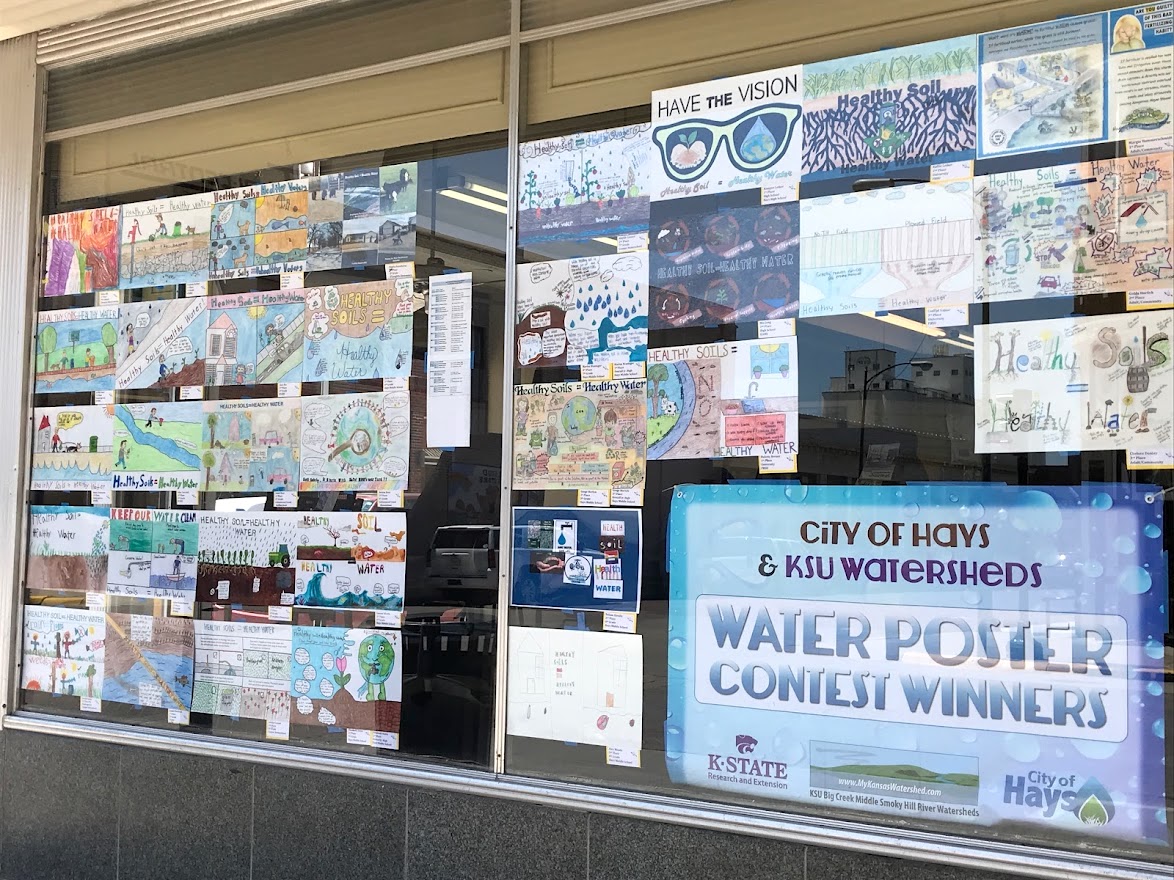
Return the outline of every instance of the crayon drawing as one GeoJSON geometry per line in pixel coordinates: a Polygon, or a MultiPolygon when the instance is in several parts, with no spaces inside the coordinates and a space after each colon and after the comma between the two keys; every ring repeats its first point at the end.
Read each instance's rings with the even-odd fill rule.
{"type": "Polygon", "coordinates": [[[403,490],[407,486],[410,428],[409,395],[405,390],[378,394],[361,394],[341,396],[308,397],[302,399],[301,450],[301,489],[307,491],[358,489],[403,490]]]}
{"type": "Polygon", "coordinates": [[[191,707],[194,672],[194,632],[192,618],[156,617],[135,614],[107,613],[104,664],[103,699],[137,706],[179,710],[187,710],[191,707]]]}
{"type": "Polygon", "coordinates": [[[278,290],[209,297],[205,345],[205,369],[204,384],[209,386],[250,385],[301,380],[303,310],[302,290],[278,290]]]}
{"type": "Polygon", "coordinates": [[[133,508],[110,508],[110,544],[107,579],[107,593],[144,598],[194,599],[199,531],[198,512],[185,510],[156,510],[133,508]]]}
{"type": "Polygon", "coordinates": [[[298,570],[295,603],[303,606],[340,608],[369,608],[402,612],[406,569],[406,514],[393,512],[369,513],[306,513],[298,515],[296,557],[298,570]]]}
{"type": "Polygon", "coordinates": [[[411,374],[413,315],[412,278],[405,277],[386,281],[310,288],[305,291],[305,329],[304,380],[310,382],[378,378],[405,377],[411,374]]]}
{"type": "Polygon", "coordinates": [[[211,492],[266,492],[296,490],[298,484],[299,464],[300,399],[259,399],[261,400],[205,401],[201,430],[200,461],[200,489],[211,492]]]}
{"type": "Polygon", "coordinates": [[[226,602],[265,606],[291,603],[295,594],[297,514],[282,512],[263,513],[199,511],[200,542],[197,572],[197,601],[226,602]]]}
{"type": "Polygon", "coordinates": [[[119,312],[117,390],[202,386],[205,381],[205,346],[207,334],[209,297],[192,297],[172,300],[155,300],[122,304],[119,312]]]}
{"type": "Polygon", "coordinates": [[[119,285],[118,259],[121,207],[115,206],[51,215],[48,219],[48,231],[45,258],[44,296],[48,297],[89,293],[117,289],[119,285]]]}
{"type": "Polygon", "coordinates": [[[115,383],[117,331],[119,308],[115,306],[39,312],[34,357],[35,393],[92,392],[114,390],[115,383]]]}
{"type": "Polygon", "coordinates": [[[643,361],[647,345],[648,309],[648,252],[640,251],[612,256],[590,257],[519,266],[515,342],[516,359],[519,366],[581,365],[591,363],[643,361]]]}
{"type": "Polygon", "coordinates": [[[646,231],[649,210],[650,124],[639,124],[527,142],[520,146],[520,189],[518,199],[519,245],[556,241],[585,241],[594,237],[646,231]]]}
{"type": "Polygon", "coordinates": [[[105,631],[105,618],[103,612],[66,608],[28,605],[24,610],[24,631],[21,687],[27,690],[92,699],[102,699],[105,631]]]}
{"type": "Polygon", "coordinates": [[[216,192],[210,214],[211,236],[209,259],[209,279],[226,279],[305,271],[308,250],[308,181],[299,180],[253,186],[216,192]]]}
{"type": "Polygon", "coordinates": [[[105,592],[110,521],[108,507],[80,507],[33,505],[30,509],[29,549],[26,572],[26,589],[31,593],[44,591],[105,592]]]}
{"type": "Polygon", "coordinates": [[[192,712],[277,722],[289,721],[290,714],[291,637],[293,628],[282,625],[196,620],[194,624],[195,638],[195,663],[192,712]]]}
{"type": "Polygon", "coordinates": [[[342,268],[352,268],[415,260],[415,230],[417,207],[417,166],[415,162],[378,168],[359,169],[343,173],[342,268]]]}
{"type": "Polygon", "coordinates": [[[212,201],[211,193],[123,205],[120,232],[120,289],[183,284],[203,281],[208,277],[209,217],[212,201]]]}
{"type": "Polygon", "coordinates": [[[111,473],[113,441],[113,426],[112,407],[107,405],[33,409],[34,428],[31,484],[31,490],[89,490],[107,488],[111,485],[111,473]]]}
{"type": "Polygon", "coordinates": [[[1138,7],[1129,7],[1110,12],[1109,99],[1110,139],[1169,138],[1174,132],[1174,30],[1174,2],[1165,1],[1138,7]]]}
{"type": "Polygon", "coordinates": [[[115,404],[113,489],[128,491],[150,491],[195,490],[199,488],[201,462],[199,453],[204,409],[199,401],[198,402],[115,404]]]}
{"type": "Polygon", "coordinates": [[[398,749],[403,651],[400,633],[394,630],[350,629],[331,627],[294,626],[292,630],[292,668],[289,694],[293,702],[292,721],[308,725],[319,725],[335,731],[365,731],[373,735],[367,744],[390,749],[398,749]]]}
{"type": "Polygon", "coordinates": [[[977,49],[974,35],[804,65],[803,179],[814,180],[963,160],[974,158],[977,49]]]}
{"type": "Polygon", "coordinates": [[[307,271],[315,271],[342,268],[343,206],[343,175],[336,173],[310,178],[309,189],[308,218],[309,222],[307,271]]]}

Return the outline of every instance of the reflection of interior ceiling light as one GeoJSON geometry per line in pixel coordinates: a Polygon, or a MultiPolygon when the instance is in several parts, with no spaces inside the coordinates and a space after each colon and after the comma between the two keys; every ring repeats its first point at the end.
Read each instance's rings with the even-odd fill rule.
{"type": "Polygon", "coordinates": [[[502,214],[508,213],[508,209],[505,205],[479,198],[468,193],[453,189],[442,189],[438,194],[502,214]]]}
{"type": "Polygon", "coordinates": [[[501,201],[508,201],[508,193],[491,187],[476,183],[468,183],[465,187],[473,192],[492,197],[501,201]]]}
{"type": "Polygon", "coordinates": [[[967,342],[974,343],[974,337],[966,334],[958,333],[958,338],[967,342]]]}
{"type": "Polygon", "coordinates": [[[593,240],[609,246],[616,247],[618,248],[619,243],[617,239],[613,238],[605,237],[597,237],[593,239],[593,240]]]}
{"type": "Polygon", "coordinates": [[[974,346],[948,337],[945,337],[940,340],[945,343],[971,351],[974,351],[974,346]]]}
{"type": "Polygon", "coordinates": [[[926,324],[909,319],[899,315],[891,314],[878,315],[874,312],[862,312],[865,316],[931,337],[939,338],[947,335],[941,329],[932,327],[926,324]]]}

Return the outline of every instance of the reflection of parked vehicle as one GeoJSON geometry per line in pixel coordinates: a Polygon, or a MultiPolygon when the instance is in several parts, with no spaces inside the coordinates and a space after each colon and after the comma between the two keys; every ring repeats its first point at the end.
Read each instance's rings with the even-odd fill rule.
{"type": "Polygon", "coordinates": [[[426,557],[427,578],[431,586],[470,589],[485,589],[496,590],[498,574],[498,552],[500,544],[500,527],[485,525],[451,525],[439,527],[435,532],[426,557]]]}

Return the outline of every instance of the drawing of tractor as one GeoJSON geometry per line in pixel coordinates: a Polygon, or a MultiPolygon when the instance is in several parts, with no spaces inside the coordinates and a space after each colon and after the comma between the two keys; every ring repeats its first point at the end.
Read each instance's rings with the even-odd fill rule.
{"type": "Polygon", "coordinates": [[[268,555],[269,565],[273,566],[288,567],[290,563],[290,553],[287,543],[282,543],[276,551],[270,551],[268,555]]]}

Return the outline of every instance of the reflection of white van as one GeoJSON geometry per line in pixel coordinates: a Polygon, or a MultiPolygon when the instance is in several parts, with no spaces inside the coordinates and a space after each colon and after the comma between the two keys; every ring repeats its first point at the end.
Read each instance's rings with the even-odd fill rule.
{"type": "Polygon", "coordinates": [[[500,527],[495,525],[449,525],[440,527],[435,531],[426,558],[426,571],[429,585],[441,587],[489,590],[496,590],[498,577],[498,555],[500,543],[500,527]]]}

